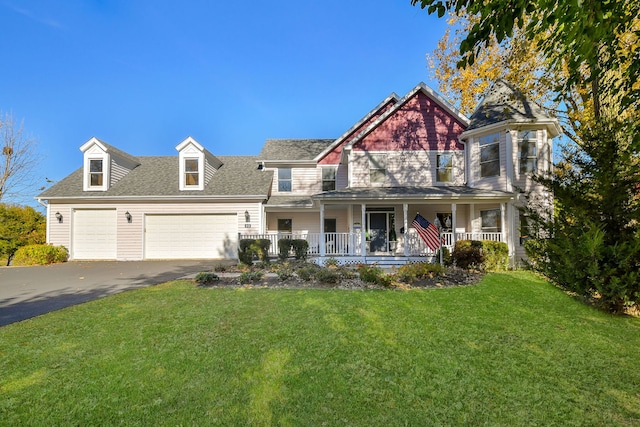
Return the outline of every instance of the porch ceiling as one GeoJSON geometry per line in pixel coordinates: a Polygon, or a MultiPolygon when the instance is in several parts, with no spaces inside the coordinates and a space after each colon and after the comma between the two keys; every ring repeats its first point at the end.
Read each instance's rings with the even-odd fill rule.
{"type": "Polygon", "coordinates": [[[477,201],[495,200],[506,201],[514,197],[514,193],[492,190],[486,190],[461,186],[434,186],[432,187],[387,187],[365,188],[350,188],[321,193],[312,196],[314,200],[319,200],[323,202],[330,201],[336,201],[355,200],[362,201],[397,200],[454,200],[477,201]]]}

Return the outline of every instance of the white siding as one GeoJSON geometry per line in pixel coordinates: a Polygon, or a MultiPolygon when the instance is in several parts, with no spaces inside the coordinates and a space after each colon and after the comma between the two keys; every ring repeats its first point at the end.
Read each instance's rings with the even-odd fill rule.
{"type": "Polygon", "coordinates": [[[123,158],[112,155],[110,165],[110,187],[116,183],[128,173],[137,165],[123,158]]]}
{"type": "Polygon", "coordinates": [[[239,233],[256,233],[260,231],[261,224],[260,211],[260,204],[256,202],[216,203],[206,202],[156,202],[133,202],[71,204],[51,203],[49,211],[49,243],[56,245],[62,245],[71,250],[72,208],[79,209],[94,209],[107,208],[116,210],[117,234],[117,260],[143,260],[144,220],[144,214],[237,214],[237,226],[231,231],[235,234],[239,233]],[[249,227],[245,229],[245,210],[250,213],[249,227]],[[54,215],[59,211],[63,216],[63,222],[59,224],[54,215]],[[127,210],[132,216],[132,223],[128,222],[125,217],[127,210]]]}
{"type": "MultiPolygon", "coordinates": [[[[386,168],[386,181],[382,186],[394,187],[411,186],[456,185],[464,185],[464,150],[454,151],[407,151],[375,152],[387,155],[386,168]],[[453,182],[444,183],[436,181],[437,154],[453,154],[453,182]]],[[[352,180],[352,187],[367,187],[371,186],[369,178],[369,155],[374,153],[359,151],[354,151],[351,156],[352,180]]]]}
{"type": "Polygon", "coordinates": [[[480,177],[480,149],[478,136],[471,138],[467,146],[470,146],[469,179],[469,187],[507,191],[506,148],[506,135],[504,131],[499,132],[491,132],[486,135],[498,133],[500,137],[499,155],[500,163],[500,176],[484,177],[480,177]]]}
{"type": "Polygon", "coordinates": [[[309,195],[321,192],[322,188],[321,172],[318,167],[312,166],[314,167],[291,167],[292,183],[292,192],[278,192],[278,168],[267,168],[266,170],[274,171],[274,176],[271,189],[272,195],[309,195]]]}

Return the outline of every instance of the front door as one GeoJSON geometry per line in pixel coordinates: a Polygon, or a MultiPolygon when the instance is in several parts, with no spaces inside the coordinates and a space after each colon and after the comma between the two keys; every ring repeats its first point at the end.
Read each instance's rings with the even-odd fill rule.
{"type": "Polygon", "coordinates": [[[387,212],[369,212],[369,228],[370,252],[387,252],[387,212]]]}

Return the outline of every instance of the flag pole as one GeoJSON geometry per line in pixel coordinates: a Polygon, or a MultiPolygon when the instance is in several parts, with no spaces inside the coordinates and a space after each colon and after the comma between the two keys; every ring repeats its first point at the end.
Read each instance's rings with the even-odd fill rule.
{"type": "Polygon", "coordinates": [[[438,217],[436,216],[434,220],[434,224],[436,227],[438,231],[438,235],[439,249],[438,248],[439,253],[439,257],[440,265],[443,265],[443,261],[442,240],[442,235],[441,237],[442,229],[442,225],[438,217]]]}

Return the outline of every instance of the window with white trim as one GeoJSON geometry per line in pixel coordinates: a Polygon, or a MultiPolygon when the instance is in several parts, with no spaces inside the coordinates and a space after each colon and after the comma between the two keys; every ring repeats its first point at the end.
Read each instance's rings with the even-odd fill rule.
{"type": "Polygon", "coordinates": [[[520,175],[534,172],[537,170],[537,131],[533,130],[527,130],[525,131],[520,131],[518,135],[518,148],[519,170],[520,175]]]}
{"type": "Polygon", "coordinates": [[[278,168],[278,192],[292,192],[292,172],[291,168],[278,168]]]}
{"type": "Polygon", "coordinates": [[[436,182],[451,182],[453,179],[453,154],[437,154],[437,159],[436,182]]]}
{"type": "Polygon", "coordinates": [[[481,221],[481,228],[483,232],[501,232],[501,209],[493,209],[489,210],[480,211],[481,221]]]}
{"type": "Polygon", "coordinates": [[[369,168],[370,184],[384,184],[386,181],[386,164],[387,158],[386,154],[369,154],[369,168]]]}
{"type": "Polygon", "coordinates": [[[185,187],[199,187],[200,182],[199,159],[197,158],[184,158],[184,183],[185,187]]]}
{"type": "Polygon", "coordinates": [[[322,167],[322,191],[332,191],[336,189],[336,181],[337,167],[322,167]]]}
{"type": "Polygon", "coordinates": [[[480,176],[483,177],[500,176],[500,156],[499,158],[500,150],[500,135],[497,133],[485,136],[479,138],[480,154],[480,176]]]}
{"type": "Polygon", "coordinates": [[[89,159],[89,187],[98,187],[102,188],[104,184],[104,178],[103,159],[89,159]]]}

